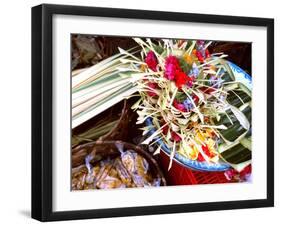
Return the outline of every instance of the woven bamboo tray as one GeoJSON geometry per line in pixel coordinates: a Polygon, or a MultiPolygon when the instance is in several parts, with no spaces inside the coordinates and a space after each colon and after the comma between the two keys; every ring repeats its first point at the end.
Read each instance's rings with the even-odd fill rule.
{"type": "Polygon", "coordinates": [[[93,164],[103,159],[108,158],[114,158],[120,155],[120,153],[117,148],[116,144],[122,145],[125,150],[131,150],[135,152],[145,158],[149,164],[149,170],[153,177],[161,179],[161,186],[167,186],[166,180],[163,173],[155,159],[151,155],[145,151],[140,147],[127,142],[119,141],[104,141],[98,140],[100,141],[92,142],[80,145],[72,149],[72,168],[74,168],[85,164],[85,160],[86,156],[91,155],[92,157],[91,163],[93,164]]]}

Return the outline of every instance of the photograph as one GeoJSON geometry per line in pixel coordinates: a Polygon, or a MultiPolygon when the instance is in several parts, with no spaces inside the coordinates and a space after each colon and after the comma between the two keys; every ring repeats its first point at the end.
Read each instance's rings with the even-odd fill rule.
{"type": "Polygon", "coordinates": [[[180,213],[268,207],[274,206],[274,19],[268,18],[166,11],[44,4],[32,7],[32,205],[32,218],[42,221],[51,221],[180,213]]]}
{"type": "Polygon", "coordinates": [[[281,163],[281,152],[277,151],[281,124],[281,91],[278,87],[281,82],[281,70],[278,63],[281,58],[281,34],[281,15],[278,1],[268,0],[254,5],[252,1],[238,0],[228,2],[219,0],[194,2],[188,1],[162,1],[140,0],[72,1],[51,0],[44,2],[36,0],[22,1],[3,1],[1,8],[1,59],[2,67],[1,106],[2,170],[0,226],[37,226],[49,221],[51,226],[88,225],[117,226],[166,226],[183,225],[208,226],[224,224],[228,226],[258,226],[280,221],[281,203],[281,163]]]}
{"type": "Polygon", "coordinates": [[[178,39],[172,38],[113,36],[74,33],[70,35],[71,56],[69,58],[71,62],[71,137],[71,176],[70,180],[72,193],[87,190],[141,188],[168,186],[189,186],[211,184],[252,183],[252,43],[211,40],[178,39]]]}

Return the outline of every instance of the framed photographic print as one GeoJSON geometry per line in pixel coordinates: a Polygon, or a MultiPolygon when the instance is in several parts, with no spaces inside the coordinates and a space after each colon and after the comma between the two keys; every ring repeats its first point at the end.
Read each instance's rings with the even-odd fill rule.
{"type": "Polygon", "coordinates": [[[195,14],[183,13],[43,4],[32,8],[32,217],[41,221],[46,221],[125,216],[264,207],[274,206],[274,23],[273,19],[195,14]]]}

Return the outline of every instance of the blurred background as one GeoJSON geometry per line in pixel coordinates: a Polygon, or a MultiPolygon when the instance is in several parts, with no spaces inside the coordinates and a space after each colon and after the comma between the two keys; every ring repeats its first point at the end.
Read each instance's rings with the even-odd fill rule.
{"type": "MultiPolygon", "coordinates": [[[[126,37],[110,37],[102,36],[86,35],[79,34],[75,35],[72,35],[72,70],[90,66],[116,53],[118,53],[118,47],[121,47],[123,49],[128,49],[137,45],[132,38],[126,37]]],[[[228,55],[227,59],[231,61],[242,68],[246,72],[251,75],[251,43],[214,41],[208,48],[211,53],[217,53],[222,52],[228,55]]]]}

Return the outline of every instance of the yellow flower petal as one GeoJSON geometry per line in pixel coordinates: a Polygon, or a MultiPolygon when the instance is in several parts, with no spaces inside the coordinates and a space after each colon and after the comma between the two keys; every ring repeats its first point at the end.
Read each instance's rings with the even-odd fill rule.
{"type": "Polygon", "coordinates": [[[189,145],[183,145],[182,149],[184,152],[185,154],[183,155],[188,157],[188,158],[192,160],[196,160],[198,156],[199,151],[198,150],[196,147],[197,146],[191,145],[193,146],[189,145]]]}

